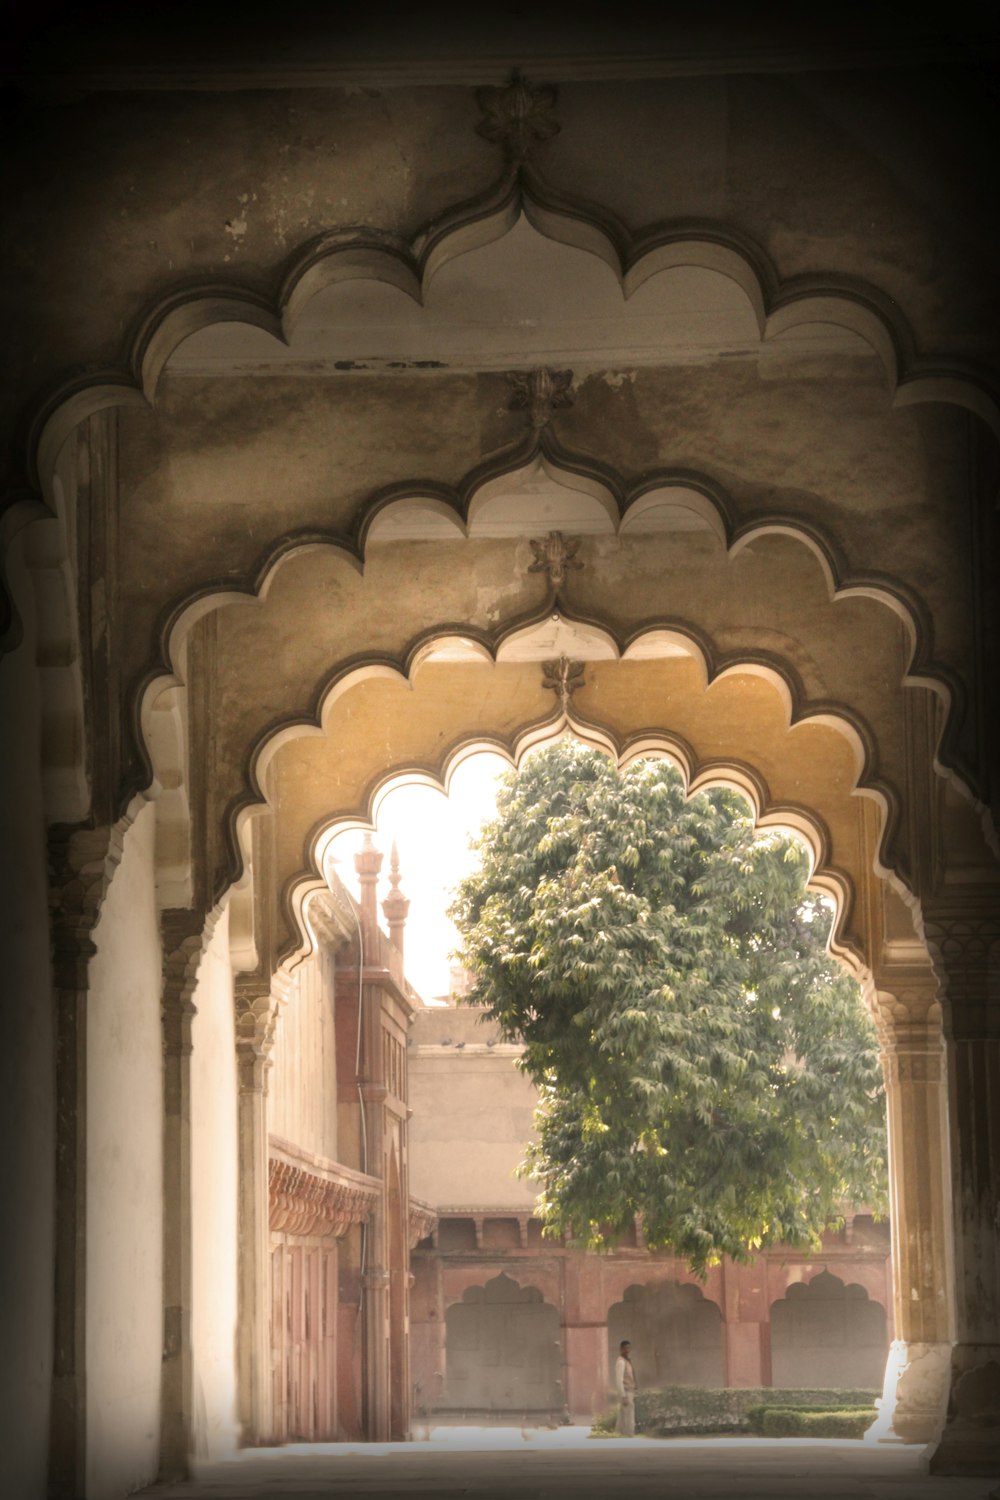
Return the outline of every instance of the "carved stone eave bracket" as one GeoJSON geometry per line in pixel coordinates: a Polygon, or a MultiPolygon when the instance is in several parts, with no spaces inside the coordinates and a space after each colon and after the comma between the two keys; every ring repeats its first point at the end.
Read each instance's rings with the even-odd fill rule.
{"type": "Polygon", "coordinates": [[[86,964],[95,952],[91,937],[115,871],[122,859],[125,833],[132,820],[129,815],[114,824],[94,828],[55,824],[49,832],[48,846],[49,905],[52,928],[53,961],[57,988],[75,989],[85,983],[86,964]]]}
{"type": "Polygon", "coordinates": [[[308,920],[318,936],[336,950],[355,937],[357,929],[357,917],[354,903],[344,885],[335,876],[331,879],[328,888],[313,895],[308,904],[308,920]]]}
{"type": "Polygon", "coordinates": [[[166,909],[161,915],[163,989],[161,1009],[164,1032],[164,1044],[167,1055],[189,1054],[191,1050],[191,1027],[196,1011],[193,998],[201,963],[207,951],[221,913],[221,907],[217,906],[207,913],[200,909],[166,909]]]}
{"type": "Polygon", "coordinates": [[[368,1220],[377,1204],[381,1188],[376,1180],[336,1163],[312,1156],[272,1137],[269,1146],[269,1222],[271,1231],[340,1239],[353,1225],[368,1220]]]}
{"type": "Polygon", "coordinates": [[[408,1221],[409,1247],[413,1249],[421,1240],[430,1236],[436,1231],[438,1224],[438,1214],[430,1205],[411,1199],[409,1204],[408,1221]]]}
{"type": "Polygon", "coordinates": [[[257,1094],[266,1095],[268,1091],[268,1079],[279,1014],[283,999],[287,999],[287,984],[282,983],[285,977],[280,973],[273,976],[269,988],[264,988],[259,980],[242,981],[238,977],[235,989],[235,1043],[238,1088],[241,1096],[257,1094]]]}

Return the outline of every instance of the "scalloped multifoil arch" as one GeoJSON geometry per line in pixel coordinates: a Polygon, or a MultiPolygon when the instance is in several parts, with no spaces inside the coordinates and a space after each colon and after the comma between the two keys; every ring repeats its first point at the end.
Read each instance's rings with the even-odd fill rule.
{"type": "MultiPolygon", "coordinates": [[[[812,884],[833,898],[838,909],[831,946],[858,975],[864,968],[864,956],[841,933],[855,900],[851,877],[830,862],[830,842],[821,817],[814,809],[773,802],[758,772],[736,756],[702,763],[682,737],[656,729],[641,730],[619,743],[612,732],[577,715],[558,712],[524,726],[512,743],[475,733],[444,748],[437,764],[382,768],[374,774],[363,795],[362,806],[336,812],[314,828],[307,838],[308,865],[288,886],[281,897],[291,931],[298,931],[302,942],[281,960],[295,963],[310,948],[303,904],[322,884],[322,858],[329,827],[351,825],[374,826],[374,809],[390,784],[402,774],[445,789],[455,764],[478,748],[493,748],[516,764],[531,746],[569,731],[606,752],[622,765],[644,754],[667,753],[682,770],[689,793],[717,783],[736,787],[752,802],[757,826],[790,828],[806,840],[813,856],[812,884]]],[[[246,867],[250,821],[270,807],[265,787],[273,757],[300,738],[326,736],[325,714],[344,696],[367,681],[381,678],[410,684],[432,641],[425,638],[402,663],[379,658],[341,668],[328,680],[313,716],[284,722],[265,731],[251,753],[247,768],[247,790],[226,815],[233,863],[228,878],[238,881],[246,867]]],[[[888,882],[908,905],[914,906],[914,895],[906,880],[883,856],[900,808],[891,789],[875,780],[863,781],[869,762],[868,745],[850,716],[824,705],[813,712],[806,707],[796,710],[788,680],[781,672],[756,661],[729,663],[714,674],[696,639],[678,632],[673,637],[700,664],[705,687],[733,672],[749,671],[767,681],[783,708],[786,732],[811,724],[837,731],[851,749],[856,775],[851,794],[871,799],[879,813],[873,873],[888,882]]],[[[441,631],[433,639],[437,644],[464,647],[484,661],[497,660],[497,649],[488,649],[483,641],[441,631]]],[[[669,634],[658,628],[631,636],[630,644],[651,636],[669,634]]],[[[530,628],[523,625],[505,633],[506,641],[530,628]]],[[[611,631],[604,630],[609,645],[616,645],[611,631]]]]}
{"type": "MultiPolygon", "coordinates": [[[[877,574],[850,574],[836,544],[818,527],[778,513],[735,524],[735,507],[723,486],[704,473],[674,467],[653,472],[631,487],[600,461],[564,450],[548,432],[513,451],[476,467],[456,486],[425,480],[394,484],[375,491],[358,508],[352,535],[312,531],[283,534],[265,550],[246,577],[204,584],[168,612],[159,631],[159,658],[139,683],[133,699],[133,718],[151,781],[156,773],[148,754],[148,726],[153,706],[162,694],[183,684],[187,640],[193,625],[215,610],[237,603],[263,603],[282,565],[305,551],[328,547],[362,574],[373,523],[395,510],[432,499],[441,514],[450,516],[463,536],[478,494],[494,482],[540,463],[555,480],[571,479],[573,487],[602,493],[609,510],[617,513],[619,529],[653,500],[697,510],[731,557],[756,540],[777,534],[799,542],[819,564],[833,606],[841,598],[868,597],[886,608],[904,626],[911,656],[900,686],[934,691],[942,705],[941,726],[935,752],[935,768],[979,809],[978,799],[952,766],[952,744],[965,698],[962,684],[946,667],[930,658],[933,631],[924,603],[899,581],[877,574]]],[[[718,653],[706,634],[659,619],[637,625],[626,638],[605,630],[618,655],[625,655],[639,638],[656,630],[673,629],[704,662],[709,683],[724,671],[758,666],[781,680],[789,698],[791,723],[804,714],[830,714],[851,729],[859,754],[859,779],[865,779],[867,766],[877,762],[876,738],[870,726],[843,704],[804,704],[804,691],[793,669],[772,654],[718,653]]],[[[419,635],[401,660],[384,662],[387,668],[407,673],[443,637],[462,639],[494,660],[505,639],[529,623],[518,616],[488,633],[448,621],[419,635]]],[[[321,724],[325,696],[335,688],[339,668],[317,692],[311,718],[288,721],[288,725],[321,724]]],[[[879,789],[887,808],[887,834],[891,835],[899,811],[886,788],[879,789]]],[[[254,749],[247,783],[251,798],[259,795],[254,749]]]]}
{"type": "Polygon", "coordinates": [[[35,403],[25,424],[24,472],[51,504],[48,475],[69,432],[86,417],[108,406],[153,400],[160,377],[172,353],[192,334],[228,321],[256,326],[287,344],[305,307],[320,291],[343,280],[370,279],[393,285],[421,304],[429,281],[445,263],[504,236],[522,215],[543,236],[593,254],[612,269],[626,298],[651,277],[678,267],[695,267],[726,276],[744,292],[764,341],[806,324],[831,323],[863,338],[881,359],[894,404],[903,406],[922,401],[943,401],[960,405],[980,418],[1000,442],[1000,381],[990,368],[950,356],[919,355],[907,318],[894,300],[861,278],[818,272],[782,279],[767,252],[748,235],[717,221],[664,221],[630,232],[607,208],[556,194],[534,171],[523,169],[505,173],[487,193],[452,206],[408,241],[375,225],[330,231],[310,239],[290,256],[269,294],[220,279],[191,281],[158,299],[139,316],[118,366],[60,380],[35,403]]]}
{"type": "MultiPolygon", "coordinates": [[[[307,848],[308,867],[288,881],[281,897],[290,928],[299,938],[278,957],[277,972],[291,973],[316,947],[308,915],[309,902],[328,888],[323,873],[328,846],[341,833],[354,829],[375,830],[379,806],[387,794],[400,785],[419,783],[447,793],[455,769],[466,759],[485,750],[500,755],[514,768],[536,747],[570,736],[605,753],[615,764],[624,767],[644,757],[663,757],[681,772],[687,797],[721,786],[738,792],[750,805],[756,830],[790,832],[806,846],[810,857],[808,887],[830,898],[835,908],[829,949],[859,983],[867,996],[873,993],[865,954],[842,933],[856,896],[850,876],[830,862],[830,837],[821,817],[809,808],[770,801],[765,784],[753,767],[736,758],[699,763],[690,745],[680,735],[647,731],[620,742],[605,728],[571,714],[556,712],[545,720],[530,724],[511,740],[473,734],[444,749],[437,765],[403,765],[385,769],[374,777],[366,791],[362,808],[323,819],[310,833],[307,848]]],[[[260,805],[241,810],[238,836],[242,845],[247,835],[249,819],[261,811],[260,805]]]]}
{"type": "MultiPolygon", "coordinates": [[[[373,279],[398,287],[419,303],[433,275],[449,261],[505,235],[522,215],[542,235],[596,255],[612,269],[626,298],[651,277],[679,266],[695,266],[730,278],[746,295],[764,340],[806,323],[833,323],[863,337],[880,357],[897,407],[928,400],[954,402],[978,416],[1000,441],[1000,383],[992,370],[956,358],[919,355],[907,319],[893,300],[863,280],[821,273],[782,279],[762,246],[732,227],[709,221],[667,221],[630,231],[606,208],[557,194],[532,168],[509,169],[486,192],[452,206],[408,241],[374,226],[328,231],[301,246],[278,272],[270,294],[218,279],[182,284],[147,308],[136,322],[119,365],[62,378],[29,408],[21,439],[21,462],[27,480],[12,491],[0,525],[4,544],[25,525],[54,514],[65,524],[55,471],[67,439],[82,421],[109,407],[152,403],[161,373],[174,350],[196,331],[230,321],[249,323],[288,343],[305,306],[322,289],[344,280],[373,279]]],[[[960,686],[946,674],[915,663],[916,680],[939,691],[946,681],[952,705],[960,686]]],[[[21,636],[15,607],[0,649],[13,649],[21,636]]],[[[794,525],[804,538],[810,528],[775,517],[748,527],[794,525]]],[[[889,579],[872,585],[886,599],[902,591],[889,579]]],[[[909,628],[921,609],[908,598],[901,613],[909,628]]],[[[818,544],[837,576],[830,543],[818,544]]],[[[426,498],[450,503],[448,495],[430,493],[426,498]]],[[[862,580],[846,585],[864,591],[870,586],[862,580]]]]}

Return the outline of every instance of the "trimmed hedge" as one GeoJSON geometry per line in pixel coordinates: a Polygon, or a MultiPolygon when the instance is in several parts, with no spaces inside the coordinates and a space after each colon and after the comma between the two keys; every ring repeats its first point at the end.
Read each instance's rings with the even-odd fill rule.
{"type": "MultiPolygon", "coordinates": [[[[709,1388],[693,1386],[672,1386],[654,1391],[639,1391],[636,1397],[636,1432],[659,1436],[738,1434],[761,1430],[751,1424],[751,1413],[765,1409],[810,1410],[826,1413],[865,1410],[868,1426],[876,1417],[874,1401],[881,1391],[857,1388],[776,1389],[772,1388],[709,1388]]],[[[616,1405],[594,1422],[592,1432],[602,1437],[614,1432],[617,1410],[616,1405]]]]}
{"type": "Polygon", "coordinates": [[[804,1436],[802,1437],[861,1439],[873,1420],[874,1414],[870,1408],[849,1409],[825,1411],[790,1408],[767,1407],[762,1409],[759,1430],[761,1435],[771,1437],[804,1436]]]}

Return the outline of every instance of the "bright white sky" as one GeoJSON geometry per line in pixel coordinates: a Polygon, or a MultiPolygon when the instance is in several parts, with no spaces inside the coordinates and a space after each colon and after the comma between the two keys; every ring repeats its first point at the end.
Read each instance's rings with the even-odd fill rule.
{"type": "MultiPolygon", "coordinates": [[[[410,900],[404,946],[406,977],[426,1002],[449,993],[450,954],[458,947],[458,933],[445,914],[457,882],[474,867],[475,858],[468,845],[483,823],[495,815],[496,781],[511,766],[499,754],[484,751],[469,757],[455,769],[447,795],[427,785],[399,785],[381,799],[373,841],[384,854],[378,897],[380,904],[390,889],[388,878],[391,846],[395,839],[399,851],[401,892],[410,900]]],[[[359,893],[352,857],[362,844],[363,832],[347,831],[331,841],[329,858],[342,883],[357,897],[359,893]]]]}

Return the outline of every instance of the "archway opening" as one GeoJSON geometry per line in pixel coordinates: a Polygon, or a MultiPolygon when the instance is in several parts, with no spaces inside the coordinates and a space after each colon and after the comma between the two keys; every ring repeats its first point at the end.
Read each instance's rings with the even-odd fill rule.
{"type": "MultiPolygon", "coordinates": [[[[412,1107],[410,1177],[412,1193],[438,1211],[438,1226],[415,1246],[413,1260],[416,1282],[412,1299],[414,1411],[425,1416],[453,1414],[468,1405],[485,1411],[489,1404],[460,1402],[447,1384],[453,1338],[450,1320],[441,1321],[447,1281],[474,1265],[481,1277],[506,1265],[523,1280],[519,1266],[533,1254],[564,1262],[573,1250],[543,1238],[533,1211],[531,1186],[511,1177],[530,1132],[531,1103],[516,1093],[526,1085],[504,1043],[478,1025],[479,1017],[457,1005],[464,979],[453,974],[453,991],[416,1018],[408,1051],[412,1107]],[[508,1178],[505,1190],[491,1192],[499,1169],[508,1178]],[[506,1123],[517,1119],[508,1139],[501,1141],[506,1123]],[[498,1164],[497,1145],[507,1156],[498,1164]],[[499,1063],[508,1076],[501,1084],[499,1063]]],[[[714,1274],[708,1294],[670,1281],[671,1269],[665,1264],[647,1290],[655,1306],[639,1310],[646,1347],[638,1356],[642,1383],[772,1385],[767,1305],[785,1284],[779,1272],[746,1277],[735,1266],[714,1274]],[[724,1321],[718,1306],[727,1299],[726,1275],[731,1316],[724,1321]]],[[[577,1415],[606,1401],[611,1368],[605,1344],[635,1333],[635,1310],[604,1272],[604,1284],[588,1312],[599,1324],[600,1338],[563,1317],[560,1336],[565,1358],[568,1400],[577,1415]]],[[[444,844],[442,794],[419,777],[409,790],[426,805],[425,820],[409,829],[401,805],[406,799],[406,777],[385,781],[372,812],[379,845],[399,844],[400,862],[383,888],[390,898],[393,881],[407,891],[424,886],[419,854],[428,836],[444,844]],[[416,852],[416,863],[403,857],[406,849],[416,852]]],[[[349,827],[326,845],[332,868],[350,879],[347,849],[359,850],[366,835],[349,827]]],[[[861,1255],[879,1261],[883,1299],[890,1302],[888,1225],[882,1223],[861,1255]]],[[[840,1264],[858,1256],[849,1229],[832,1229],[822,1252],[840,1264]]],[[[620,1248],[619,1259],[634,1282],[636,1259],[648,1259],[639,1224],[620,1248]]],[[[472,829],[493,810],[489,793],[475,805],[472,829]]],[[[407,967],[414,914],[407,921],[407,967]]],[[[808,1268],[810,1256],[797,1253],[797,1264],[808,1268]]],[[[734,779],[719,773],[716,780],[731,787],[734,779]]],[[[493,756],[498,771],[510,759],[493,756]]]]}
{"type": "Polygon", "coordinates": [[[782,1299],[772,1304],[770,1311],[772,1376],[775,1387],[881,1387],[888,1345],[886,1309],[879,1301],[872,1299],[863,1285],[845,1282],[825,1269],[808,1279],[792,1284],[782,1299]]]}
{"type": "Polygon", "coordinates": [[[535,1285],[523,1285],[503,1272],[481,1284],[470,1285],[446,1311],[446,1366],[442,1410],[458,1415],[538,1421],[562,1412],[563,1402],[561,1375],[562,1356],[559,1312],[535,1285]]]}
{"type": "Polygon", "coordinates": [[[613,1361],[623,1340],[633,1343],[633,1360],[640,1389],[658,1389],[672,1385],[723,1387],[726,1383],[722,1312],[717,1303],[706,1298],[701,1288],[690,1283],[647,1281],[627,1287],[622,1300],[609,1307],[607,1322],[609,1368],[613,1368],[613,1361]]]}

